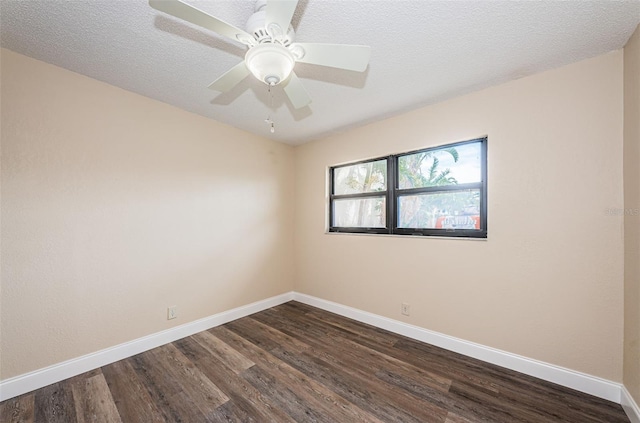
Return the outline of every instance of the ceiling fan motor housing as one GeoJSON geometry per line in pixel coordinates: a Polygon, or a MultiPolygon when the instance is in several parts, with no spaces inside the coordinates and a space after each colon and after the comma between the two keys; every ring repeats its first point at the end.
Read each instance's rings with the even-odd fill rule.
{"type": "Polygon", "coordinates": [[[279,25],[273,23],[267,26],[266,21],[266,1],[258,1],[256,4],[256,10],[247,21],[245,29],[248,33],[253,35],[258,44],[269,43],[278,43],[287,47],[293,42],[295,35],[293,28],[290,24],[285,33],[279,25]]]}

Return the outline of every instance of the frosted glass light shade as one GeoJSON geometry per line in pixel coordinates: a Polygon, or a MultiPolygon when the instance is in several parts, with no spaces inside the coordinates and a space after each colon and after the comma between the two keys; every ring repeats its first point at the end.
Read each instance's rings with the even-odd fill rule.
{"type": "Polygon", "coordinates": [[[245,63],[252,74],[259,80],[269,85],[276,85],[288,78],[292,71],[295,64],[295,59],[292,53],[285,47],[279,44],[269,43],[255,46],[248,50],[245,57],[245,63]]]}

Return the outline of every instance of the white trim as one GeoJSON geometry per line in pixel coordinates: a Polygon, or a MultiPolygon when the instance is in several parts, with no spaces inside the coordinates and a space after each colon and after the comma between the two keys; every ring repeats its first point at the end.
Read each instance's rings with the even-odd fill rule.
{"type": "Polygon", "coordinates": [[[622,385],[611,381],[507,352],[460,339],[354,308],[301,293],[294,292],[293,299],[300,302],[399,334],[433,345],[490,363],[526,374],[620,404],[622,385]]]}
{"type": "Polygon", "coordinates": [[[622,386],[621,400],[621,404],[624,410],[629,418],[631,423],[640,423],[640,408],[626,388],[627,387],[622,386]]]}
{"type": "Polygon", "coordinates": [[[621,404],[632,423],[640,423],[640,409],[624,386],[611,381],[478,344],[336,303],[308,295],[295,292],[289,292],[223,312],[192,322],[44,368],[8,379],[0,381],[0,402],[71,377],[132,356],[168,343],[278,305],[294,300],[362,322],[424,342],[564,386],[621,404]]]}
{"type": "Polygon", "coordinates": [[[0,381],[0,402],[48,385],[106,365],[160,346],[214,327],[287,302],[293,300],[293,292],[283,294],[223,312],[169,329],[111,347],[28,373],[0,381]]]}

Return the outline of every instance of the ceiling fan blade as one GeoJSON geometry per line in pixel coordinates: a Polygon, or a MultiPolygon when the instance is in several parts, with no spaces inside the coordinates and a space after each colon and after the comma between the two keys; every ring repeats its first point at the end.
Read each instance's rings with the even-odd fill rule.
{"type": "Polygon", "coordinates": [[[265,26],[270,31],[269,24],[277,24],[282,32],[281,34],[271,34],[274,35],[285,35],[287,32],[294,13],[297,6],[298,0],[267,0],[265,22],[265,26]]]}
{"type": "Polygon", "coordinates": [[[300,80],[294,72],[292,72],[288,80],[284,86],[284,90],[295,109],[299,109],[306,106],[311,103],[311,99],[304,86],[300,80]]]}
{"type": "Polygon", "coordinates": [[[367,68],[371,54],[370,46],[358,45],[329,44],[313,43],[294,43],[290,49],[295,52],[296,47],[301,47],[305,54],[299,59],[295,60],[299,62],[332,67],[354,71],[362,72],[367,68]]]}
{"type": "Polygon", "coordinates": [[[230,90],[247,77],[251,73],[243,60],[209,85],[208,88],[216,90],[224,93],[230,90]]]}
{"type": "Polygon", "coordinates": [[[248,40],[253,40],[253,37],[245,31],[238,28],[213,16],[179,0],[149,0],[149,4],[152,8],[176,17],[207,29],[211,30],[247,45],[252,45],[248,40]]]}

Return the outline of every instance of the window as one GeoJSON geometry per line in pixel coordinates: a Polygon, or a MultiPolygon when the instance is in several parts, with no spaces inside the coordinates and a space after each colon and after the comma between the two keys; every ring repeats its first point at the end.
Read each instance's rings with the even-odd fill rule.
{"type": "Polygon", "coordinates": [[[366,233],[487,238],[487,180],[486,175],[487,137],[478,139],[332,167],[329,169],[330,183],[329,231],[334,232],[366,233]]]}

